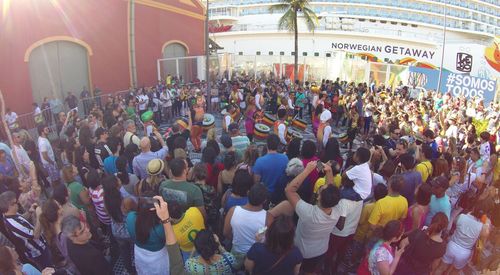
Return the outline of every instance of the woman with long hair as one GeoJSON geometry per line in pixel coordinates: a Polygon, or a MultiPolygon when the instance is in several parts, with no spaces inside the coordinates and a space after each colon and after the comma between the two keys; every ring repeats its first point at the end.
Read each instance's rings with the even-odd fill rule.
{"type": "MultiPolygon", "coordinates": [[[[76,167],[72,165],[66,166],[62,169],[63,179],[69,191],[70,199],[71,203],[76,207],[81,210],[85,212],[88,219],[90,214],[90,209],[92,202],[87,188],[82,185],[81,183],[76,180],[76,176],[78,175],[78,171],[76,167]]],[[[84,177],[85,179],[87,174],[86,173],[84,177]]]]}
{"type": "Polygon", "coordinates": [[[19,256],[14,248],[6,246],[0,246],[0,274],[7,274],[11,275],[12,274],[18,275],[19,274],[40,274],[45,275],[54,274],[55,272],[54,268],[49,267],[45,269],[41,272],[36,268],[32,265],[27,263],[25,264],[20,264],[19,260],[19,256]]]}
{"type": "Polygon", "coordinates": [[[438,158],[434,161],[433,166],[433,171],[432,178],[438,177],[439,176],[443,176],[448,177],[450,172],[449,165],[447,160],[443,158],[438,158]]]}
{"type": "Polygon", "coordinates": [[[340,147],[339,143],[336,138],[332,137],[328,139],[327,143],[323,152],[320,152],[320,158],[323,163],[326,163],[331,160],[332,166],[334,161],[338,163],[339,167],[342,167],[343,163],[343,159],[340,153],[340,147]]]}
{"type": "Polygon", "coordinates": [[[217,188],[218,182],[219,173],[224,169],[224,167],[221,163],[217,163],[216,160],[218,154],[214,148],[208,145],[208,143],[207,142],[207,147],[204,148],[202,152],[202,156],[201,158],[202,162],[206,164],[207,168],[207,173],[206,184],[215,187],[213,188],[217,188]]]}
{"type": "Polygon", "coordinates": [[[147,166],[147,172],[148,174],[146,178],[140,181],[135,187],[135,192],[137,196],[141,196],[146,193],[150,193],[158,194],[160,184],[165,178],[164,174],[163,174],[165,166],[163,161],[159,159],[150,160],[147,166]]]}
{"type": "Polygon", "coordinates": [[[122,198],[121,185],[119,178],[113,175],[110,175],[103,178],[101,182],[104,193],[104,206],[111,220],[111,232],[118,244],[121,257],[124,261],[125,267],[132,275],[134,271],[132,264],[132,260],[133,242],[127,230],[125,220],[126,216],[125,214],[136,208],[136,204],[134,200],[130,198],[122,198]]]}
{"type": "Polygon", "coordinates": [[[424,230],[418,229],[411,232],[408,237],[409,243],[402,256],[394,274],[409,275],[426,275],[430,274],[433,266],[436,267],[439,260],[445,253],[446,249],[446,241],[442,239],[442,234],[448,225],[448,217],[443,213],[438,213],[433,218],[428,228],[424,230]]]}
{"type": "Polygon", "coordinates": [[[252,144],[247,147],[243,156],[243,161],[237,167],[238,170],[243,169],[241,170],[246,170],[251,176],[252,174],[252,168],[254,165],[256,161],[259,156],[259,152],[257,147],[252,144]]]}
{"type": "Polygon", "coordinates": [[[221,245],[217,236],[211,230],[203,229],[197,233],[194,240],[194,244],[196,251],[199,256],[189,258],[185,264],[185,268],[188,273],[192,275],[198,275],[211,274],[226,275],[234,274],[233,270],[234,270],[235,259],[233,255],[225,250],[223,246],[221,245]]]}
{"type": "Polygon", "coordinates": [[[476,242],[480,241],[484,243],[490,235],[491,222],[487,216],[487,215],[492,208],[494,203],[493,200],[478,200],[474,205],[472,209],[466,209],[465,212],[459,215],[456,222],[456,228],[446,247],[446,251],[435,274],[460,274],[460,272],[468,263],[473,253],[476,242]]]}
{"type": "Polygon", "coordinates": [[[289,160],[294,159],[292,158],[297,158],[300,156],[302,139],[297,137],[291,140],[287,146],[286,154],[289,160]]]}
{"type": "Polygon", "coordinates": [[[400,247],[394,251],[391,244],[399,241],[404,231],[402,223],[397,220],[392,220],[386,224],[383,228],[379,228],[379,232],[377,232],[380,238],[370,250],[365,260],[363,261],[358,270],[358,275],[361,270],[366,271],[363,274],[370,271],[372,275],[393,274],[408,242],[407,240],[400,243],[400,247]]]}
{"type": "Polygon", "coordinates": [[[415,197],[415,203],[408,208],[408,214],[404,222],[406,232],[411,231],[417,229],[421,229],[424,225],[426,216],[429,210],[429,205],[431,198],[432,194],[432,190],[429,184],[421,184],[417,189],[415,197]]]}
{"type": "MultiPolygon", "coordinates": [[[[302,145],[301,152],[301,157],[303,164],[305,168],[309,162],[315,162],[319,160],[317,156],[317,150],[316,143],[311,140],[305,140],[302,145]]],[[[319,177],[319,172],[316,168],[314,171],[309,174],[307,178],[307,182],[310,186],[311,191],[312,187],[319,177]]]]}
{"type": "Polygon", "coordinates": [[[301,263],[303,258],[299,249],[294,245],[295,227],[291,217],[285,216],[278,216],[270,226],[265,233],[265,242],[255,242],[247,253],[247,256],[244,263],[246,270],[252,274],[299,274],[301,263]]]}
{"type": "Polygon", "coordinates": [[[134,256],[135,266],[138,274],[146,274],[165,275],[169,274],[169,267],[168,254],[165,245],[165,233],[161,222],[154,211],[153,201],[152,197],[146,197],[149,193],[144,193],[145,197],[139,198],[137,211],[132,211],[127,214],[126,223],[127,230],[131,238],[134,242],[134,256]]]}
{"type": "Polygon", "coordinates": [[[64,256],[61,252],[58,245],[58,237],[61,232],[61,223],[63,214],[63,210],[59,203],[53,199],[48,199],[42,206],[42,211],[39,218],[39,221],[41,225],[42,231],[47,241],[53,262],[56,267],[64,267],[66,263],[64,256]]]}
{"type": "Polygon", "coordinates": [[[231,151],[225,154],[224,159],[223,166],[224,164],[224,170],[223,170],[219,173],[218,180],[217,190],[218,194],[223,194],[230,187],[237,169],[236,162],[236,153],[231,151]]]}

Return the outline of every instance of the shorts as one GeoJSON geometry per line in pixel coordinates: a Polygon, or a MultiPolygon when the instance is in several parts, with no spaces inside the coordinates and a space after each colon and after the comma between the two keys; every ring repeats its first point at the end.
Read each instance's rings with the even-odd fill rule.
{"type": "Polygon", "coordinates": [[[447,246],[446,252],[442,259],[443,262],[450,265],[453,265],[454,268],[459,270],[465,267],[469,261],[470,258],[472,254],[472,250],[463,248],[452,241],[450,241],[447,246]]]}
{"type": "Polygon", "coordinates": [[[320,269],[321,266],[325,257],[326,253],[322,253],[324,254],[311,258],[307,258],[309,259],[304,258],[301,265],[301,270],[305,273],[313,273],[320,269]]]}

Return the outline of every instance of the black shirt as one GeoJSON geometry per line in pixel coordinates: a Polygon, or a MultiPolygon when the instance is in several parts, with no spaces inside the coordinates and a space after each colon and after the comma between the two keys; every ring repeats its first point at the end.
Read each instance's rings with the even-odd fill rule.
{"type": "Polygon", "coordinates": [[[100,167],[102,168],[104,165],[104,160],[109,156],[112,154],[111,151],[106,143],[102,142],[100,142],[95,146],[94,153],[95,151],[95,155],[100,167]]]}
{"type": "Polygon", "coordinates": [[[447,245],[444,241],[440,243],[433,240],[424,232],[421,230],[415,230],[408,235],[409,244],[406,248],[399,263],[395,274],[428,274],[434,260],[439,259],[445,254],[447,245]]]}
{"type": "Polygon", "coordinates": [[[170,155],[173,156],[174,150],[174,142],[177,137],[183,137],[186,141],[189,139],[190,135],[190,131],[189,130],[185,130],[181,133],[176,133],[167,138],[166,142],[168,149],[170,155]]]}
{"type": "Polygon", "coordinates": [[[71,240],[68,240],[67,247],[68,256],[73,262],[81,274],[92,275],[105,275],[112,274],[112,269],[110,264],[104,257],[103,253],[91,244],[90,242],[83,245],[78,244],[74,244],[71,240]]]}

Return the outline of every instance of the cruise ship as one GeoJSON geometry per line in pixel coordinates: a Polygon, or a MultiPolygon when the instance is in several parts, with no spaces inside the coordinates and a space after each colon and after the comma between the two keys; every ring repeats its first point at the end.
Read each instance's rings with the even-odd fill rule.
{"type": "MultiPolygon", "coordinates": [[[[208,9],[210,38],[224,49],[217,51],[226,55],[221,65],[235,74],[248,74],[258,76],[291,76],[294,72],[289,67],[293,62],[295,53],[299,56],[299,78],[304,80],[333,79],[338,77],[352,81],[376,81],[390,85],[411,79],[419,69],[440,71],[441,66],[447,74],[463,74],[471,77],[470,82],[477,78],[495,82],[493,94],[498,89],[496,83],[500,78],[500,0],[410,0],[406,1],[384,0],[310,0],[310,7],[319,18],[314,31],[309,31],[299,12],[299,51],[294,53],[294,34],[278,28],[278,21],[283,12],[270,13],[269,7],[281,1],[277,0],[210,0],[208,9]]],[[[435,76],[437,72],[424,76],[428,81],[435,76]]]]}

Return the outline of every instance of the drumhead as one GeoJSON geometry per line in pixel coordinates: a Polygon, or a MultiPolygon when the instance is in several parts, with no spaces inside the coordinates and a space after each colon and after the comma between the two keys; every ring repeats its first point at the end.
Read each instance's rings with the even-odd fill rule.
{"type": "Polygon", "coordinates": [[[205,113],[204,116],[203,121],[203,125],[210,125],[215,123],[215,117],[211,114],[205,113]]]}
{"type": "Polygon", "coordinates": [[[268,132],[270,131],[270,127],[264,124],[258,123],[256,123],[254,128],[258,131],[263,132],[268,132]]]}

